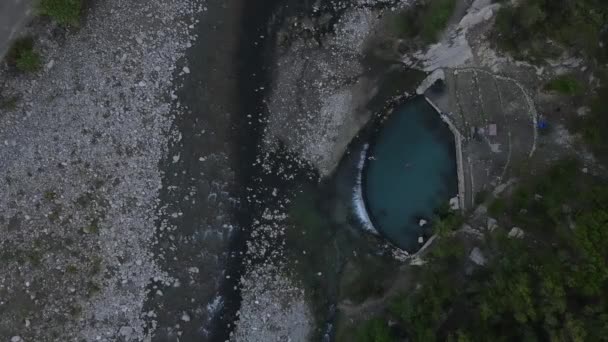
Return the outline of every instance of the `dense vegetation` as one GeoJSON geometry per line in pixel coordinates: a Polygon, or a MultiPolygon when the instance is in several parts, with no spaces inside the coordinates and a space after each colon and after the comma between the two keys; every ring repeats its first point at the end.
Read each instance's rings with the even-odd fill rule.
{"type": "Polygon", "coordinates": [[[503,6],[496,16],[496,41],[500,47],[512,53],[516,57],[540,62],[545,58],[558,56],[564,46],[588,56],[593,56],[605,60],[608,55],[608,43],[601,47],[599,41],[608,42],[608,33],[605,29],[608,22],[608,2],[601,0],[528,0],[517,2],[518,6],[508,5],[503,6]]]}
{"type": "Polygon", "coordinates": [[[437,340],[460,341],[605,341],[608,331],[608,183],[581,172],[578,163],[565,160],[544,174],[521,185],[505,198],[503,214],[498,218],[501,227],[519,226],[525,230],[525,239],[507,237],[508,229],[499,228],[487,236],[482,249],[487,259],[487,266],[472,268],[459,238],[444,235],[435,248],[429,264],[422,269],[419,288],[396,299],[384,315],[361,325],[358,331],[359,341],[397,341],[407,336],[413,341],[432,341],[437,340]],[[395,323],[392,328],[386,324],[390,319],[395,323]]]}
{"type": "Polygon", "coordinates": [[[584,88],[582,84],[572,75],[566,75],[559,76],[551,80],[546,86],[547,90],[555,91],[562,94],[567,95],[579,95],[584,92],[584,88]]]}
{"type": "Polygon", "coordinates": [[[397,33],[404,38],[421,38],[425,44],[433,43],[437,41],[441,33],[445,28],[455,8],[456,0],[427,0],[418,2],[411,8],[407,10],[399,16],[395,25],[397,33]]]}

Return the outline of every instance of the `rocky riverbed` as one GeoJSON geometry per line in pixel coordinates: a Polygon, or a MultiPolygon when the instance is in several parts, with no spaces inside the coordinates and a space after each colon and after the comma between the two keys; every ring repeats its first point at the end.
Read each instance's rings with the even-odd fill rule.
{"type": "Polygon", "coordinates": [[[154,312],[143,313],[149,282],[176,286],[178,281],[162,269],[159,261],[163,257],[153,249],[158,218],[159,194],[165,185],[159,163],[163,160],[179,161],[180,155],[167,155],[169,143],[180,141],[180,134],[172,130],[172,121],[180,114],[179,105],[175,100],[176,78],[189,73],[188,66],[180,62],[195,38],[193,31],[197,14],[206,10],[198,1],[175,1],[138,2],[102,1],[93,8],[79,31],[71,32],[43,23],[35,23],[27,29],[38,36],[37,47],[44,55],[44,68],[31,75],[19,75],[4,66],[0,72],[2,97],[16,98],[16,105],[0,109],[0,189],[0,246],[2,263],[0,277],[0,338],[16,341],[87,340],[145,340],[151,332],[144,330],[144,321],[156,317],[154,312]]]}

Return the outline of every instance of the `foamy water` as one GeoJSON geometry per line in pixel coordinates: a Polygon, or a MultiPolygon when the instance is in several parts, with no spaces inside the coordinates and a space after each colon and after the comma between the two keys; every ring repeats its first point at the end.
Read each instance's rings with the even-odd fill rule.
{"type": "Polygon", "coordinates": [[[358,171],[355,186],[353,190],[353,207],[356,216],[363,229],[371,233],[378,235],[378,233],[373,224],[368,214],[363,197],[362,182],[363,172],[363,168],[367,157],[367,153],[369,148],[369,144],[364,144],[357,166],[358,171]]]}

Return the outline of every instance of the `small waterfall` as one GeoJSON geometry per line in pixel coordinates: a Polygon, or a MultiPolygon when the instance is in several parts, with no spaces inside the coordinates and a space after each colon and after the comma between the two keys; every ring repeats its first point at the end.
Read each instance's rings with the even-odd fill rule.
{"type": "Polygon", "coordinates": [[[368,214],[363,197],[362,181],[363,175],[363,168],[367,157],[367,153],[369,148],[369,144],[365,143],[361,151],[359,160],[357,166],[358,174],[357,172],[356,182],[353,191],[353,205],[356,216],[362,226],[364,230],[374,234],[379,235],[372,222],[368,214]]]}

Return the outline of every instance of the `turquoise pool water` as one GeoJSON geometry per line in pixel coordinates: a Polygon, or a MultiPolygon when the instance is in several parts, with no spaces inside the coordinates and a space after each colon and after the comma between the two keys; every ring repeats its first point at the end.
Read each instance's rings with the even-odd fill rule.
{"type": "Polygon", "coordinates": [[[406,251],[412,252],[420,248],[419,237],[425,235],[424,242],[430,233],[419,226],[419,220],[424,217],[427,221],[432,217],[435,210],[457,194],[457,178],[454,141],[452,133],[431,105],[422,97],[416,97],[396,109],[383,124],[372,143],[364,169],[363,190],[368,213],[376,229],[389,240],[406,251]]]}

